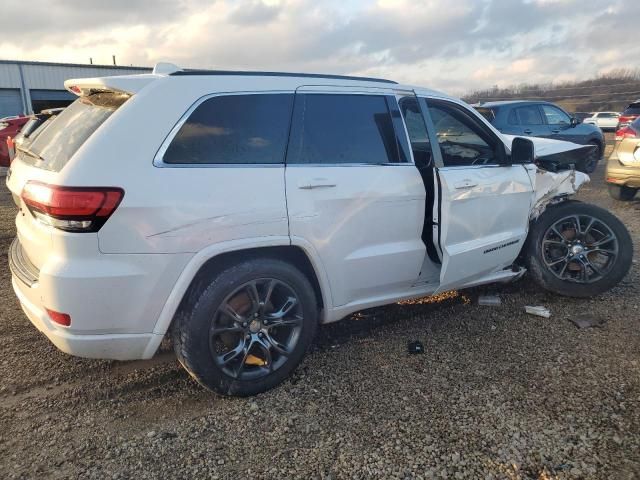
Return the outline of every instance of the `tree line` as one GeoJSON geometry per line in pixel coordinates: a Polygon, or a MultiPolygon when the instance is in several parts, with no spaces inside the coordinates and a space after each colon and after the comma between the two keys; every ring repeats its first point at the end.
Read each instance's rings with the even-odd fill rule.
{"type": "Polygon", "coordinates": [[[553,102],[570,112],[622,111],[630,103],[640,98],[640,69],[617,69],[588,80],[578,81],[551,82],[544,84],[529,84],[525,83],[501,88],[497,86],[487,89],[474,91],[464,96],[463,100],[472,104],[503,100],[541,100],[553,102]]]}

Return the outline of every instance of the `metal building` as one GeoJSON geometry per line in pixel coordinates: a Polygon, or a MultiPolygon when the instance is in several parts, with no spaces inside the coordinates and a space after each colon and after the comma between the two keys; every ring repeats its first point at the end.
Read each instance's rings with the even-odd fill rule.
{"type": "Polygon", "coordinates": [[[0,60],[0,118],[12,115],[30,114],[47,108],[64,107],[74,100],[75,96],[64,89],[64,81],[71,78],[93,77],[117,75],[146,73],[151,72],[152,68],[140,67],[131,67],[108,65],[94,65],[23,61],[0,60]]]}

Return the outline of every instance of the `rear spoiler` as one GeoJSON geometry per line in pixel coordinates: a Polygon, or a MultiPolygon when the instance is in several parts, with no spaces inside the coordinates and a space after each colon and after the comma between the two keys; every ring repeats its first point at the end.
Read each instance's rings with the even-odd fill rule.
{"type": "Polygon", "coordinates": [[[65,88],[72,93],[79,96],[84,96],[97,91],[109,91],[126,93],[133,95],[139,91],[160,76],[152,74],[142,74],[140,75],[135,75],[72,79],[66,80],[64,83],[65,88]]]}
{"type": "Polygon", "coordinates": [[[175,65],[168,63],[158,63],[154,68],[152,73],[148,74],[129,75],[74,79],[65,80],[64,85],[67,90],[72,93],[79,96],[87,95],[92,92],[101,91],[109,91],[126,93],[132,95],[138,92],[150,83],[157,79],[164,77],[182,69],[175,65]]]}

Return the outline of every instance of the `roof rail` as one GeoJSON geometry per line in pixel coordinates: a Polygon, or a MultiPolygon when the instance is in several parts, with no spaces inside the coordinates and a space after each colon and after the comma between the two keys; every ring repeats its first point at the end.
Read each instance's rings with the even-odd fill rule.
{"type": "Polygon", "coordinates": [[[258,71],[237,71],[215,70],[193,69],[179,69],[170,73],[171,76],[205,76],[209,75],[214,76],[263,76],[286,77],[318,78],[325,79],[350,80],[374,82],[393,84],[397,84],[397,82],[391,80],[376,78],[339,75],[325,74],[302,73],[282,72],[258,71]]]}

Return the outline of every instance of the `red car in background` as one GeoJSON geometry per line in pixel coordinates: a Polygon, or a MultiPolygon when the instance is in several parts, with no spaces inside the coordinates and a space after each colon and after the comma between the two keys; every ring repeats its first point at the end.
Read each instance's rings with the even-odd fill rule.
{"type": "Polygon", "coordinates": [[[17,135],[25,123],[29,120],[30,116],[15,116],[11,117],[5,117],[0,119],[0,167],[9,167],[10,163],[10,159],[7,141],[9,137],[12,139],[17,135]]]}

